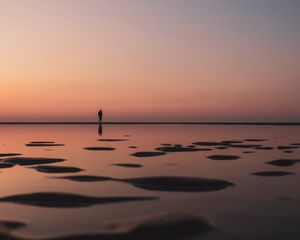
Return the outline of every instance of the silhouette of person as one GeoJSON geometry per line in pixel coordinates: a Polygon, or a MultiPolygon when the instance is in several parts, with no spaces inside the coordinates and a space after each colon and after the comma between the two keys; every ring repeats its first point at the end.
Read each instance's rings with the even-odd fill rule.
{"type": "Polygon", "coordinates": [[[101,123],[102,121],[102,117],[103,115],[102,110],[99,110],[98,113],[99,122],[101,123]]]}
{"type": "Polygon", "coordinates": [[[99,124],[98,131],[98,135],[101,137],[103,133],[101,121],[99,124]]]}

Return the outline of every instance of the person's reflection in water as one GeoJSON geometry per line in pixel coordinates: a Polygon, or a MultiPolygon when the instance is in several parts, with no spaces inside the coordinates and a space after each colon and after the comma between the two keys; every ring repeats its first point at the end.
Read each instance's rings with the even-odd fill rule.
{"type": "Polygon", "coordinates": [[[103,133],[102,125],[103,124],[99,123],[98,131],[98,135],[101,137],[103,133]]]}

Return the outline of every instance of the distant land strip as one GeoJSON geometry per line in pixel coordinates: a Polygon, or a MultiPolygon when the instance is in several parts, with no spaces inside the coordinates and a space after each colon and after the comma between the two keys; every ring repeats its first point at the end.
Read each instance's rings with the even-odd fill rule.
{"type": "MultiPolygon", "coordinates": [[[[300,126],[300,122],[102,122],[102,124],[107,125],[143,125],[166,124],[164,125],[170,124],[168,125],[174,124],[181,125],[179,124],[186,125],[264,125],[285,126],[300,126]]],[[[54,121],[48,122],[50,121],[47,121],[43,122],[0,122],[0,125],[92,125],[99,124],[99,122],[78,122],[54,121]]]]}

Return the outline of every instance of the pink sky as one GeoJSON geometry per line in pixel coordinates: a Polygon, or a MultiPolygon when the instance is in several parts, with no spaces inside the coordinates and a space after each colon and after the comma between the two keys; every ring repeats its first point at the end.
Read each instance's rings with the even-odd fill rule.
{"type": "Polygon", "coordinates": [[[96,113],[99,108],[104,109],[104,119],[110,121],[300,121],[300,114],[298,110],[300,82],[300,51],[299,4],[294,1],[289,1],[268,5],[271,1],[256,1],[238,4],[234,1],[169,1],[106,0],[101,1],[65,0],[42,1],[34,0],[0,0],[0,27],[1,31],[0,50],[0,121],[44,121],[48,120],[85,121],[96,120],[96,113]]]}

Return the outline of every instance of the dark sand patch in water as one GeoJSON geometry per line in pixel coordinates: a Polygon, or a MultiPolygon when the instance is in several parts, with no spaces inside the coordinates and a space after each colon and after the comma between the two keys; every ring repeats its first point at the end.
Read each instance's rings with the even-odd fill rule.
{"type": "Polygon", "coordinates": [[[159,199],[155,197],[98,197],[86,196],[75,194],[64,193],[48,192],[44,193],[39,193],[23,194],[4,197],[0,198],[0,202],[6,202],[25,205],[33,206],[48,207],[67,208],[86,207],[101,204],[107,204],[125,202],[135,201],[152,200],[159,199]]]}
{"type": "Polygon", "coordinates": [[[218,149],[223,150],[228,149],[228,147],[222,146],[218,147],[215,147],[215,149],[218,149]]]}
{"type": "Polygon", "coordinates": [[[106,177],[88,176],[71,176],[59,177],[62,179],[67,179],[73,181],[77,181],[81,182],[88,181],[114,181],[126,183],[133,185],[134,187],[141,188],[146,190],[159,191],[182,192],[201,192],[221,190],[234,185],[234,184],[228,181],[215,179],[200,178],[188,177],[166,176],[162,176],[146,177],[136,178],[122,179],[106,177]]]}
{"type": "Polygon", "coordinates": [[[25,227],[26,225],[27,224],[18,221],[4,220],[0,220],[0,226],[2,226],[7,229],[9,230],[13,230],[25,227]]]}
{"type": "Polygon", "coordinates": [[[296,146],[300,146],[300,143],[292,143],[289,145],[296,146]]]}
{"type": "Polygon", "coordinates": [[[282,152],[286,153],[293,153],[295,151],[287,150],[282,152]]]}
{"type": "Polygon", "coordinates": [[[274,148],[272,147],[257,147],[254,149],[261,150],[274,150],[274,148]]]}
{"type": "Polygon", "coordinates": [[[55,163],[65,161],[64,159],[54,158],[37,158],[19,157],[15,157],[11,158],[6,158],[1,160],[6,163],[10,163],[20,165],[22,166],[27,165],[31,165],[46,164],[55,163]]]}
{"type": "Polygon", "coordinates": [[[236,148],[253,148],[262,147],[262,145],[256,144],[230,144],[229,147],[236,148]]]}
{"type": "Polygon", "coordinates": [[[82,149],[93,151],[110,151],[115,150],[115,148],[109,147],[86,147],[82,149]]]}
{"type": "Polygon", "coordinates": [[[277,149],[280,150],[285,150],[296,149],[300,148],[297,146],[278,146],[277,149]]]}
{"type": "Polygon", "coordinates": [[[136,146],[129,146],[128,148],[134,149],[138,147],[136,146]]]}
{"type": "Polygon", "coordinates": [[[283,176],[290,175],[294,175],[295,173],[280,171],[262,171],[264,172],[260,172],[252,173],[252,175],[261,176],[272,177],[283,176]]]}
{"type": "Polygon", "coordinates": [[[55,178],[71,180],[71,181],[86,182],[94,182],[105,181],[112,180],[112,178],[110,177],[97,176],[87,175],[76,175],[74,176],[69,176],[59,177],[55,177],[55,178]]]}
{"type": "Polygon", "coordinates": [[[119,180],[120,181],[129,183],[136,187],[141,188],[146,190],[161,191],[186,192],[193,192],[212,191],[221,190],[234,185],[233,183],[227,181],[214,179],[199,178],[187,177],[183,177],[161,176],[154,176],[156,177],[133,178],[129,179],[119,180]]]}
{"type": "Polygon", "coordinates": [[[225,140],[220,142],[222,143],[220,144],[225,145],[235,144],[239,144],[243,143],[243,141],[237,140],[225,140]]]}
{"type": "Polygon", "coordinates": [[[59,146],[63,146],[66,144],[58,144],[52,141],[35,141],[25,144],[25,146],[32,147],[50,147],[59,146]]]}
{"type": "Polygon", "coordinates": [[[239,156],[231,155],[213,155],[206,157],[213,160],[236,160],[240,158],[239,156]]]}
{"type": "Polygon", "coordinates": [[[59,166],[46,165],[42,165],[40,166],[30,167],[34,169],[35,169],[39,172],[46,173],[71,173],[83,171],[83,169],[75,167],[59,166]]]}
{"type": "Polygon", "coordinates": [[[18,156],[23,155],[19,153],[0,153],[0,157],[5,157],[18,156]]]}
{"type": "Polygon", "coordinates": [[[256,153],[255,151],[244,151],[243,153],[247,154],[256,153]]]}
{"type": "Polygon", "coordinates": [[[144,152],[138,152],[131,154],[132,156],[139,157],[152,157],[161,156],[167,154],[164,152],[158,152],[150,151],[146,151],[144,152]]]}
{"type": "Polygon", "coordinates": [[[282,166],[282,167],[286,166],[290,166],[294,165],[299,162],[300,162],[300,159],[278,159],[280,160],[275,160],[267,162],[267,164],[278,166],[282,166]]]}
{"type": "Polygon", "coordinates": [[[199,146],[220,146],[225,144],[221,142],[194,142],[191,144],[199,146]]]}
{"type": "MultiPolygon", "coordinates": [[[[103,229],[100,233],[83,233],[83,234],[46,238],[49,240],[155,240],[169,240],[167,239],[178,240],[189,239],[215,230],[215,229],[211,222],[206,218],[195,214],[175,213],[161,213],[159,214],[149,215],[130,220],[122,221],[111,221],[104,224],[103,229]]],[[[9,227],[5,227],[5,225],[1,225],[3,229],[1,230],[0,235],[4,240],[24,240],[26,239],[9,233],[9,227]]]]}
{"type": "Polygon", "coordinates": [[[193,147],[189,147],[175,146],[170,146],[166,147],[159,147],[154,150],[165,152],[194,152],[199,151],[201,150],[193,147]]]}
{"type": "Polygon", "coordinates": [[[140,164],[125,163],[118,163],[116,164],[111,164],[112,166],[116,166],[130,168],[140,168],[144,166],[140,164]]]}
{"type": "Polygon", "coordinates": [[[11,168],[15,166],[15,164],[9,163],[0,163],[0,168],[11,168]]]}

